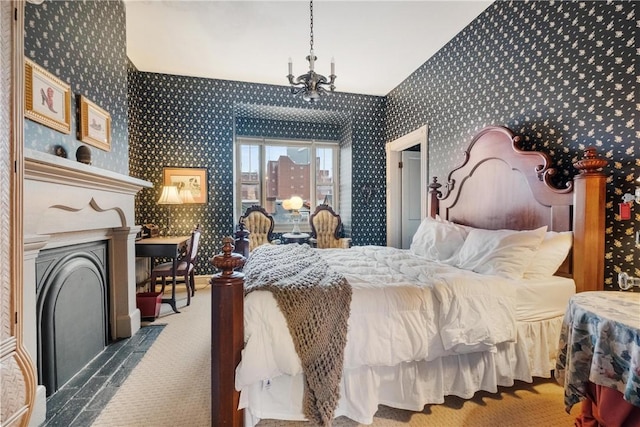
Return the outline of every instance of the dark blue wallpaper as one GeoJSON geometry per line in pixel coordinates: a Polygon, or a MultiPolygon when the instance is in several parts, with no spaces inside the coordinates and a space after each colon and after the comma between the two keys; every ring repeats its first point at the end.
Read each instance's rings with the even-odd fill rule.
{"type": "MultiPolygon", "coordinates": [[[[109,112],[113,120],[112,152],[92,148],[93,165],[148,180],[156,187],[144,190],[137,199],[137,222],[167,223],[168,209],[157,205],[163,166],[206,167],[209,175],[209,202],[205,205],[178,206],[172,209],[172,225],[185,234],[198,222],[204,229],[200,274],[211,273],[207,259],[219,251],[221,238],[234,230],[232,159],[234,132],[248,135],[338,137],[341,143],[341,197],[351,205],[340,206],[355,244],[385,244],[385,144],[425,124],[429,126],[429,175],[442,176],[460,161],[472,135],[488,124],[506,125],[525,136],[525,148],[542,150],[551,155],[561,173],[557,181],[565,181],[575,173],[571,164],[582,155],[582,149],[593,144],[611,161],[608,167],[606,237],[606,284],[611,286],[618,271],[626,271],[640,277],[640,258],[634,246],[634,231],[640,228],[640,209],[634,204],[635,220],[620,221],[616,210],[623,194],[634,190],[634,178],[640,175],[637,147],[638,76],[637,39],[638,2],[572,1],[497,1],[386,97],[335,93],[313,106],[291,95],[287,87],[138,72],[125,56],[125,14],[123,2],[119,1],[46,1],[41,5],[26,4],[25,55],[71,85],[74,95],[83,94],[109,112]],[[360,189],[364,186],[375,188],[374,198],[367,203],[360,189]]],[[[73,112],[72,135],[66,135],[25,119],[25,146],[53,153],[53,145],[63,144],[72,158],[80,142],[75,139],[76,124],[73,112]]]]}
{"type": "Polygon", "coordinates": [[[283,120],[279,121],[257,118],[251,118],[236,116],[236,135],[243,136],[261,137],[270,138],[281,138],[311,140],[311,139],[339,141],[341,133],[341,127],[339,124],[292,121],[283,120]]]}
{"type": "MultiPolygon", "coordinates": [[[[186,233],[199,223],[203,229],[203,257],[197,270],[202,274],[214,272],[207,259],[220,251],[221,238],[234,232],[233,197],[233,134],[279,137],[309,137],[321,139],[338,139],[345,150],[362,153],[358,157],[354,156],[350,176],[343,172],[340,178],[357,188],[357,182],[372,182],[382,189],[385,179],[385,158],[383,134],[384,99],[380,97],[335,93],[313,106],[291,95],[287,87],[131,71],[130,82],[130,132],[132,171],[136,176],[154,183],[154,188],[143,190],[137,200],[137,223],[152,222],[166,227],[169,212],[167,208],[157,205],[163,166],[208,168],[209,202],[205,205],[173,206],[171,213],[172,228],[178,232],[186,233]]],[[[376,200],[365,206],[355,192],[349,208],[353,244],[385,244],[386,234],[384,191],[380,191],[376,200]]]]}
{"type": "Polygon", "coordinates": [[[112,119],[111,140],[111,151],[107,152],[89,145],[92,155],[92,165],[126,175],[129,171],[127,114],[126,33],[125,7],[121,1],[47,1],[39,5],[25,3],[25,56],[70,85],[72,93],[71,112],[71,134],[64,134],[29,120],[25,120],[24,135],[25,147],[54,154],[54,146],[61,145],[66,150],[69,159],[76,160],[75,154],[78,147],[85,144],[77,139],[76,134],[78,130],[76,96],[83,95],[109,113],[112,119]]]}
{"type": "Polygon", "coordinates": [[[609,161],[608,172],[606,224],[606,264],[605,279],[608,288],[616,283],[617,273],[621,270],[640,276],[640,258],[634,244],[634,231],[640,228],[640,207],[634,206],[635,220],[621,221],[617,213],[622,194],[634,190],[633,180],[640,175],[637,147],[637,109],[638,41],[637,36],[638,2],[581,1],[577,2],[519,1],[509,2],[497,1],[448,44],[388,95],[386,139],[392,140],[424,124],[429,125],[429,175],[442,177],[462,160],[462,153],[474,133],[486,125],[495,124],[505,125],[525,136],[525,148],[543,151],[551,155],[560,173],[560,182],[576,174],[572,164],[581,157],[584,147],[595,146],[609,161]]]}

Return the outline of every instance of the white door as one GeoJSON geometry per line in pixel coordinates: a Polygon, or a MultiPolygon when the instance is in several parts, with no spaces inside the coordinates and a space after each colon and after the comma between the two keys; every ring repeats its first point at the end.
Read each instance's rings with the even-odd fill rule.
{"type": "Polygon", "coordinates": [[[420,167],[416,169],[418,176],[411,181],[419,190],[418,195],[409,198],[418,205],[420,219],[427,216],[428,162],[427,124],[387,144],[386,145],[386,182],[387,236],[387,246],[399,248],[404,247],[402,237],[403,233],[402,228],[403,224],[402,215],[403,211],[402,196],[402,170],[398,165],[402,160],[402,152],[419,144],[421,152],[415,152],[420,158],[420,167]]]}
{"type": "Polygon", "coordinates": [[[401,184],[402,188],[401,213],[402,222],[401,233],[402,249],[409,249],[413,236],[421,223],[421,206],[422,202],[421,195],[421,153],[417,151],[402,151],[402,157],[401,184]]]}

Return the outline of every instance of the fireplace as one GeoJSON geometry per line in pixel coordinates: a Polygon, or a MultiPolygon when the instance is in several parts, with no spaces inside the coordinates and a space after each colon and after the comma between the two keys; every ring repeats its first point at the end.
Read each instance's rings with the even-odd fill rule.
{"type": "Polygon", "coordinates": [[[137,191],[153,186],[148,182],[34,150],[25,149],[23,220],[24,240],[24,314],[23,333],[25,345],[38,369],[38,386],[33,420],[44,419],[46,412],[46,397],[62,385],[112,340],[132,336],[140,327],[140,316],[135,299],[135,238],[140,228],[134,221],[134,204],[137,191]],[[64,347],[75,347],[79,341],[87,347],[70,356],[64,347]],[[55,302],[48,301],[49,293],[63,299],[55,302]],[[58,324],[72,324],[63,327],[61,332],[58,324]],[[89,307],[79,307],[88,301],[89,307]]]}
{"type": "Polygon", "coordinates": [[[104,350],[109,341],[108,308],[108,281],[107,272],[108,258],[106,241],[102,241],[41,251],[36,260],[36,283],[38,350],[38,378],[45,387],[47,395],[53,394],[93,359],[104,350]]]}

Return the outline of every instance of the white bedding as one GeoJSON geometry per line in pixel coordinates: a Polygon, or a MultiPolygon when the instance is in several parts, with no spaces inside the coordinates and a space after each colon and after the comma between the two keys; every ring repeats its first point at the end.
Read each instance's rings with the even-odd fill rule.
{"type": "Polygon", "coordinates": [[[530,322],[548,319],[564,315],[570,297],[575,294],[575,285],[574,280],[557,276],[545,278],[523,280],[518,283],[516,287],[516,317],[518,321],[526,321],[530,322]]]}
{"type": "MultiPolygon", "coordinates": [[[[320,251],[329,264],[345,276],[353,288],[340,403],[335,416],[346,415],[360,423],[370,423],[379,403],[418,411],[427,403],[440,403],[447,393],[470,398],[476,390],[494,391],[498,385],[511,385],[514,379],[531,380],[531,375],[549,376],[557,332],[557,319],[543,320],[544,313],[555,314],[555,310],[546,310],[541,306],[534,308],[543,299],[533,296],[536,286],[531,283],[525,286],[510,279],[483,275],[428,261],[405,250],[375,246],[366,246],[347,249],[326,249],[320,251]],[[516,313],[541,320],[535,324],[517,323],[516,313]],[[530,298],[526,304],[520,298],[530,298]]],[[[245,347],[236,374],[236,388],[241,391],[240,407],[248,407],[247,422],[251,426],[260,418],[303,419],[298,401],[302,398],[302,370],[283,316],[269,291],[256,291],[245,297],[245,347]]],[[[547,292],[553,284],[543,280],[539,287],[547,292]]],[[[556,299],[564,298],[563,293],[556,293],[556,299]]]]}

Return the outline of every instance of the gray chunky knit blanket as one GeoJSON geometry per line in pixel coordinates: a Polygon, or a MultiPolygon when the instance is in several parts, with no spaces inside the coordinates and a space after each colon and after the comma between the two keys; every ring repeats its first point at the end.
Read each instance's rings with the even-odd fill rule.
{"type": "Polygon", "coordinates": [[[268,290],[272,292],[285,318],[304,372],[305,388],[303,399],[304,414],[311,421],[324,426],[330,426],[339,398],[339,387],[342,371],[352,290],[345,278],[331,269],[327,262],[315,250],[306,245],[262,245],[252,251],[246,264],[243,269],[245,276],[245,295],[254,290],[268,290]]]}

